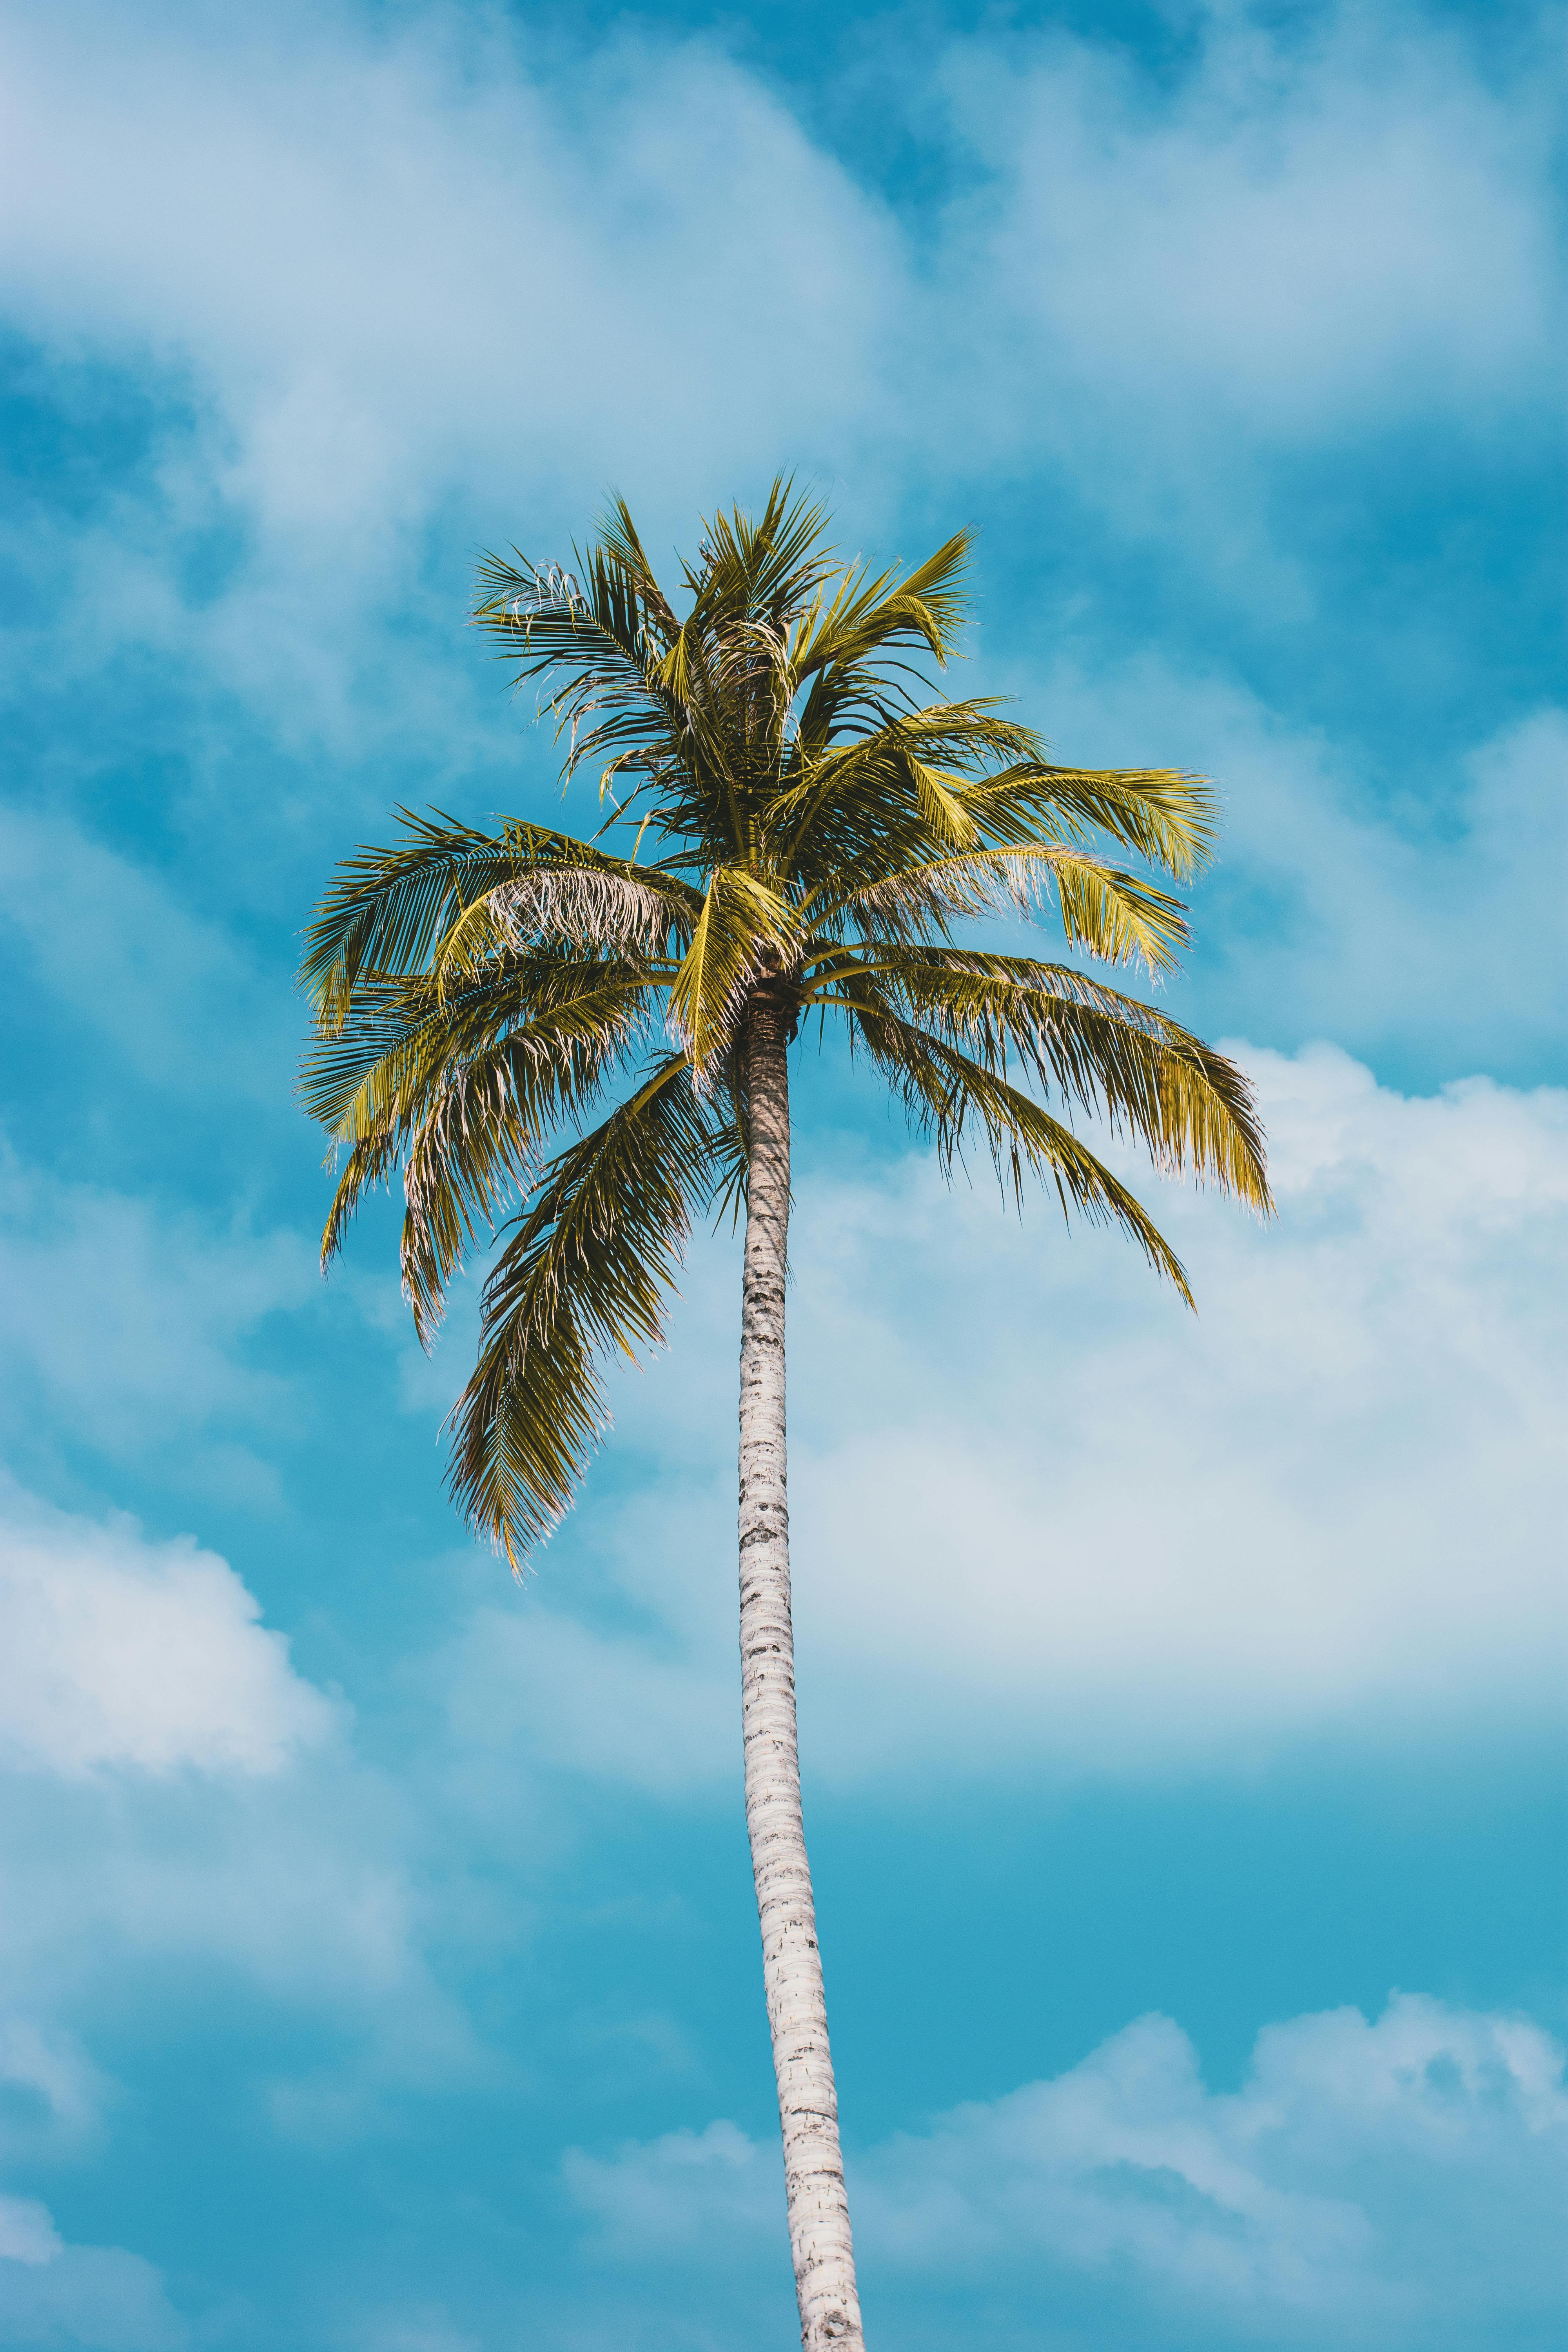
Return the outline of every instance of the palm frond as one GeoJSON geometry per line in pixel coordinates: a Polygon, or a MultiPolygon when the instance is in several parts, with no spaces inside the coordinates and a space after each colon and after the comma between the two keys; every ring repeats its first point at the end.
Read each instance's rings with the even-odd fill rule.
{"type": "Polygon", "coordinates": [[[1083,851],[1038,843],[1003,849],[966,850],[894,865],[880,879],[857,880],[848,888],[810,905],[817,928],[833,932],[846,918],[867,940],[916,941],[931,930],[945,940],[955,923],[999,914],[1029,917],[1054,894],[1068,940],[1111,964],[1139,961],[1154,973],[1173,970],[1188,936],[1184,906],[1140,877],[1114,867],[1083,851]]]}
{"type": "Polygon", "coordinates": [[[659,677],[667,644],[667,606],[649,606],[638,573],[602,544],[578,559],[583,573],[489,555],[479,567],[471,622],[491,639],[497,656],[511,668],[515,686],[555,674],[558,680],[542,704],[569,741],[563,772],[569,779],[586,760],[679,747],[685,714],[659,677]]]}
{"type": "Polygon", "coordinates": [[[753,519],[738,509],[716,515],[705,528],[699,568],[687,573],[700,623],[704,628],[777,621],[810,604],[824,582],[834,574],[834,559],[822,536],[828,514],[824,503],[795,495],[793,478],[778,476],[771,487],[761,516],[753,519]]]}
{"type": "Polygon", "coordinates": [[[958,628],[966,612],[965,577],[973,548],[972,533],[961,530],[918,568],[902,577],[896,566],[874,575],[864,566],[844,572],[838,590],[795,655],[794,667],[800,680],[820,676],[826,693],[832,693],[836,680],[847,679],[874,656],[895,645],[920,645],[941,664],[952,657],[958,628]]]}
{"type": "Polygon", "coordinates": [[[647,556],[625,499],[615,497],[599,524],[598,545],[607,558],[631,583],[656,639],[668,645],[679,625],[647,556]]]}
{"type": "Polygon", "coordinates": [[[469,903],[441,940],[431,968],[440,992],[469,982],[515,951],[541,942],[645,959],[673,944],[681,951],[688,945],[701,900],[683,884],[606,866],[554,860],[531,866],[469,903]]]}
{"type": "Polygon", "coordinates": [[[913,1128],[933,1139],[940,1163],[949,1176],[978,1129],[1001,1184],[1020,1204],[1026,1175],[1052,1183],[1067,1213],[1068,1202],[1091,1223],[1117,1225],[1135,1242],[1152,1268],[1171,1280],[1189,1307],[1194,1304],[1184,1267],[1140,1203],[1072,1130],[1005,1079],[919,1026],[865,1001],[846,1004],[852,1033],[901,1102],[913,1128]]]}
{"type": "MultiPolygon", "coordinates": [[[[781,854],[815,877],[835,864],[848,866],[868,854],[885,869],[897,843],[904,858],[911,853],[907,826],[927,808],[921,791],[920,770],[935,772],[946,793],[963,806],[958,830],[969,840],[984,821],[999,761],[1007,774],[1033,747],[1029,730],[997,716],[994,698],[919,706],[896,691],[897,680],[885,680],[873,698],[868,689],[855,726],[832,740],[817,741],[803,719],[798,733],[798,774],[784,783],[769,813],[769,830],[781,854]]],[[[1063,823],[1035,823],[1020,838],[1061,840],[1075,837],[1063,823]]],[[[940,818],[930,845],[952,840],[953,820],[950,813],[940,818]]]]}
{"type": "Polygon", "coordinates": [[[1217,807],[1212,784],[1206,779],[1178,771],[1089,771],[1051,765],[1034,737],[1035,754],[986,779],[971,793],[970,811],[984,834],[992,840],[1020,843],[1038,837],[1042,829],[1056,837],[1083,840],[1099,831],[1181,881],[1189,879],[1209,860],[1217,832],[1217,807]]]}
{"type": "Polygon", "coordinates": [[[670,1022],[690,1055],[694,1072],[701,1081],[715,1057],[729,1049],[748,990],[787,959],[798,937],[788,903],[742,866],[715,868],[686,954],[669,983],[670,1022]]]}
{"type": "MultiPolygon", "coordinates": [[[[881,999],[995,1075],[1005,1076],[1012,1061],[1037,1085],[1140,1141],[1162,1173],[1211,1180],[1262,1214],[1270,1210],[1260,1126],[1250,1083],[1237,1066],[1168,1016],[1071,968],[974,950],[899,947],[887,951],[869,978],[881,999]]],[[[858,979],[852,965],[824,978],[823,988],[853,999],[858,979]]]]}
{"type": "MultiPolygon", "coordinates": [[[[313,999],[319,1028],[327,1033],[342,1021],[357,982],[418,973],[471,907],[511,887],[522,895],[554,889],[558,903],[580,916],[594,876],[606,907],[615,884],[624,885],[623,907],[637,894],[655,893],[667,901],[669,934],[679,938],[701,904],[699,895],[677,877],[608,856],[570,834],[535,824],[510,822],[498,834],[486,834],[435,811],[428,815],[400,808],[405,839],[390,847],[362,846],[343,861],[309,924],[299,980],[313,999]]],[[[563,935],[582,937],[580,923],[563,935]]]]}
{"type": "Polygon", "coordinates": [[[568,1508],[590,1453],[610,1421],[597,1360],[606,1353],[635,1354],[663,1340],[663,1299],[674,1282],[695,1207],[710,1199],[721,1172],[718,1137],[693,1088],[687,1056],[673,1054],[595,1131],[557,1156],[486,1284],[479,1362],[453,1412],[452,1492],[467,1517],[518,1565],[519,1550],[543,1539],[568,1508]]]}
{"type": "Polygon", "coordinates": [[[445,1288],[468,1250],[532,1186],[550,1131],[566,1120],[580,1121],[648,1031],[649,990],[637,970],[595,963],[554,969],[547,990],[534,969],[525,1020],[511,992],[476,991],[365,1041],[351,1036],[332,1047],[332,1069],[316,1074],[321,1097],[341,1108],[335,1135],[349,1148],[321,1242],[324,1265],[336,1254],[364,1192],[401,1171],[405,1202],[400,1267],[421,1340],[427,1344],[440,1318],[445,1288]],[[356,1064],[379,1043],[384,1045],[349,1096],[356,1064]]]}

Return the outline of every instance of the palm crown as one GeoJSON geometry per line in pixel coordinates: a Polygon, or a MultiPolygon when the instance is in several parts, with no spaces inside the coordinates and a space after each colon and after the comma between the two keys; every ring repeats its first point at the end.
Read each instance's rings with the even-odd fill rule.
{"type": "Polygon", "coordinates": [[[403,840],[346,860],[310,925],[303,970],[319,1015],[303,1093],[345,1156],[322,1246],[330,1259],[364,1189],[401,1170],[405,1199],[401,1271],[421,1337],[428,1341],[464,1253],[500,1231],[505,1240],[484,1287],[479,1358],[454,1412],[452,1491],[472,1521],[516,1559],[563,1513],[607,1413],[598,1363],[654,1341],[693,1217],[743,1202],[748,1166],[744,1015],[763,996],[790,1020],[841,1024],[951,1168],[970,1141],[984,1146],[1010,1188],[1037,1174],[1089,1217],[1119,1223],[1186,1297],[1183,1268],[1140,1204],[1048,1103],[1100,1116],[1142,1141],[1161,1171],[1205,1175],[1259,1208],[1268,1204],[1261,1141],[1247,1082],[1235,1066],[1163,1013],[1069,965],[1001,954],[971,943],[974,919],[1055,907],[1070,947],[1105,962],[1168,971],[1187,935],[1181,900],[1092,845],[1096,838],[1182,882],[1203,862],[1213,836],[1213,798],[1200,779],[1167,771],[1092,772],[1052,764],[1040,740],[988,699],[935,699],[919,662],[948,663],[964,614],[965,533],[904,576],[836,560],[821,509],[776,484],[761,518],[717,517],[684,574],[685,618],[660,587],[623,503],[569,570],[487,560],[474,617],[567,737],[566,773],[596,763],[610,816],[592,841],[520,821],[490,833],[405,811],[403,840]]]}

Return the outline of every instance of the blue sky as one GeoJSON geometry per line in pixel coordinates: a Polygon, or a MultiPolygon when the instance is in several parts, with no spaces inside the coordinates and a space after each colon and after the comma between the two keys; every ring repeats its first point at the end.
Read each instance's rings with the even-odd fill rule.
{"type": "Polygon", "coordinates": [[[0,7],[0,589],[5,617],[0,952],[11,1015],[0,1162],[5,1453],[0,1522],[0,2345],[127,2352],[750,2352],[794,2326],[739,1783],[732,1618],[734,1245],[695,1250],[668,1354],[616,1384],[617,1429],[575,1513],[519,1590],[447,1513],[437,1429],[474,1329],[470,1290],[433,1360],[412,1343],[380,1206],[323,1287],[320,1148],[293,1108],[295,936],[333,860],[405,800],[484,816],[557,807],[552,759],[460,624],[479,547],[561,551],[618,487],[659,549],[789,466],[832,499],[847,546],[915,559],[962,521],[981,531],[970,688],[1013,694],[1068,759],[1212,772],[1227,823],[1173,1006],[1241,1055],[1265,1102],[1280,1213],[1272,1226],[1142,1180],[1195,1278],[1194,1321],[1112,1240],[954,1193],[852,1076],[802,1059],[791,1458],[806,1796],[871,2341],[1082,2352],[1542,2352],[1563,2340],[1562,1281],[1568,1269],[1568,1084],[1562,1030],[1562,525],[1550,17],[1525,6],[644,9],[0,7]]]}

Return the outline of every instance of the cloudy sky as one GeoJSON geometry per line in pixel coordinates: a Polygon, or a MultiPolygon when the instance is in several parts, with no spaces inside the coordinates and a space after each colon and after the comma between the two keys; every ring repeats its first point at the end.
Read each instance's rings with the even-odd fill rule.
{"type": "Polygon", "coordinates": [[[558,808],[552,758],[461,624],[476,551],[562,551],[618,488],[660,551],[788,467],[832,500],[845,547],[915,560],[961,522],[981,532],[968,690],[1010,693],[1068,759],[1214,773],[1226,822],[1173,1006],[1242,1057],[1266,1107],[1279,1214],[1268,1227],[1128,1169],[1193,1272],[1195,1320],[1117,1242],[941,1180],[855,1075],[803,1057],[791,1412],[806,1799],[873,2352],[1545,2352],[1564,2337],[1562,1471],[1568,1144],[1561,906],[1564,859],[1552,16],[1510,0],[1113,0],[1041,5],[0,5],[0,587],[5,609],[0,950],[9,1016],[0,1166],[0,2346],[137,2352],[753,2352],[795,2324],[740,1792],[733,1610],[734,1244],[697,1248],[666,1356],[616,1382],[617,1430],[575,1513],[520,1590],[448,1516],[437,1430],[474,1330],[470,1290],[433,1360],[412,1342],[380,1206],[323,1286],[320,1145],[293,1107],[296,933],[334,859],[407,801],[485,819],[558,808]]]}

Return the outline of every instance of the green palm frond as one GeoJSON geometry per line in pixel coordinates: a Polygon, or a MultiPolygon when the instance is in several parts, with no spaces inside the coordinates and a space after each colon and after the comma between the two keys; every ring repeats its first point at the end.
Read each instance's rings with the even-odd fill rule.
{"type": "MultiPolygon", "coordinates": [[[[1210,1180],[1260,1212],[1268,1209],[1262,1136],[1250,1085],[1236,1066],[1168,1016],[1070,968],[978,951],[904,948],[889,953],[873,976],[877,994],[923,1029],[975,1058],[988,1071],[1004,1076],[1014,1063],[1037,1087],[1138,1140],[1161,1173],[1210,1180]]],[[[837,982],[836,993],[853,1002],[858,980],[851,971],[837,982]]]]}
{"type": "MultiPolygon", "coordinates": [[[[1004,849],[968,850],[899,864],[882,877],[860,879],[841,894],[811,903],[819,927],[829,930],[847,919],[865,940],[913,942],[931,933],[946,940],[955,923],[999,915],[1031,917],[1054,895],[1067,939],[1100,960],[1117,964],[1138,961],[1153,973],[1173,970],[1187,935],[1184,906],[1142,877],[1109,866],[1083,851],[1037,844],[1004,849]]],[[[870,857],[861,860],[861,872],[875,866],[870,857]]]]}
{"type": "Polygon", "coordinates": [[[664,1339],[663,1298],[674,1283],[695,1208],[705,1204],[714,1190],[716,1139],[683,1055],[672,1055],[607,1121],[554,1160],[484,1287],[479,1359],[453,1413],[452,1490],[463,1511],[516,1562],[518,1549],[542,1540],[568,1508],[590,1453],[610,1421],[596,1361],[606,1353],[630,1356],[664,1339]]]}
{"type": "Polygon", "coordinates": [[[793,775],[774,795],[766,819],[765,838],[777,863],[790,866],[804,885],[820,889],[850,876],[864,883],[978,837],[973,807],[975,772],[994,751],[998,723],[983,705],[953,706],[945,710],[879,711],[874,722],[852,740],[811,751],[802,737],[793,775]]]}
{"type": "MultiPolygon", "coordinates": [[[[363,846],[343,861],[307,930],[300,981],[312,998],[323,1033],[342,1022],[357,982],[420,971],[436,944],[471,907],[498,892],[555,889],[563,903],[571,887],[585,892],[595,876],[604,890],[619,882],[630,893],[654,893],[668,902],[669,936],[688,935],[700,897],[677,877],[609,856],[573,835],[536,824],[511,823],[489,835],[434,811],[428,817],[400,808],[405,837],[390,849],[363,846]]],[[[581,939],[581,926],[564,935],[581,939]]]]}
{"type": "Polygon", "coordinates": [[[683,709],[659,675],[668,646],[668,607],[650,607],[637,572],[603,546],[577,559],[578,570],[546,569],[491,554],[480,564],[472,620],[492,641],[496,654],[512,670],[514,686],[552,677],[556,682],[541,705],[569,740],[564,772],[569,778],[584,761],[678,745],[683,730],[683,709]]]}
{"type": "Polygon", "coordinates": [[[728,1050],[749,988],[771,971],[777,972],[796,943],[797,934],[787,902],[741,866],[719,866],[711,875],[704,904],[685,958],[668,985],[671,1024],[683,1039],[699,1078],[705,1075],[715,1055],[728,1050]]]}
{"type": "Polygon", "coordinates": [[[943,1171],[950,1174],[979,1131],[1000,1182],[1020,1205],[1026,1176],[1052,1183],[1066,1213],[1068,1202],[1091,1223],[1117,1225],[1135,1242],[1152,1268],[1171,1280],[1189,1307],[1194,1303],[1184,1268],[1139,1202],[1074,1132],[1004,1077],[919,1026],[868,1002],[849,1009],[850,1031],[902,1103],[912,1128],[932,1139],[943,1171]]]}
{"type": "Polygon", "coordinates": [[[1218,810],[1209,780],[1178,771],[1096,771],[1064,768],[1047,763],[1037,738],[1028,737],[1033,755],[986,780],[972,794],[971,810],[982,829],[993,840],[1021,843],[1038,836],[1042,828],[1056,837],[1087,838],[1097,831],[1182,881],[1192,877],[1209,859],[1216,835],[1218,810]]]}
{"type": "Polygon", "coordinates": [[[601,962],[554,974],[553,1003],[537,990],[526,1022],[464,1018],[490,1009],[472,1001],[445,1007],[438,1020],[424,1024],[374,1067],[342,1120],[341,1134],[350,1148],[323,1237],[323,1263],[341,1247],[346,1225],[366,1191],[401,1167],[405,1202],[400,1269],[420,1337],[427,1344],[439,1320],[446,1286],[469,1246],[509,1213],[512,1198],[531,1183],[552,1133],[566,1121],[581,1123],[649,1030],[649,992],[643,975],[601,962]]]}
{"type": "Polygon", "coordinates": [[[648,558],[625,499],[614,498],[599,526],[599,545],[610,564],[616,568],[631,586],[647,618],[649,634],[659,643],[667,646],[679,629],[676,616],[648,558]]]}
{"type": "Polygon", "coordinates": [[[971,533],[962,530],[907,576],[891,568],[873,576],[862,566],[844,572],[836,596],[812,614],[809,626],[792,651],[792,668],[797,684],[811,683],[800,721],[803,740],[814,748],[827,741],[850,715],[885,708],[889,699],[906,698],[892,682],[886,658],[890,647],[920,647],[943,667],[952,658],[958,631],[967,612],[966,574],[973,544],[971,533]]]}
{"type": "Polygon", "coordinates": [[[1049,765],[1035,732],[1000,716],[992,698],[900,709],[879,705],[849,740],[815,745],[802,722],[800,772],[776,797],[768,824],[780,850],[813,882],[837,869],[860,871],[864,880],[952,844],[955,835],[994,846],[1081,846],[1098,832],[1179,879],[1192,876],[1212,849],[1215,816],[1212,788],[1202,779],[1174,772],[1071,770],[1049,765]],[[921,791],[921,772],[939,777],[947,803],[938,811],[921,791]]]}
{"type": "Polygon", "coordinates": [[[794,496],[793,480],[780,477],[772,487],[760,517],[752,519],[738,509],[715,516],[706,527],[697,568],[687,567],[686,581],[693,594],[696,612],[706,621],[733,625],[784,621],[812,603],[835,570],[831,551],[823,541],[828,512],[823,503],[794,496]]]}

